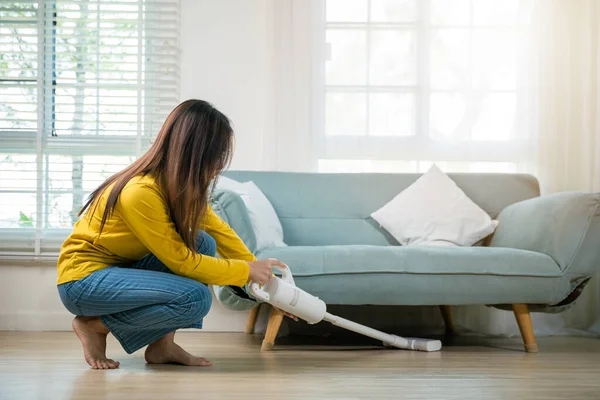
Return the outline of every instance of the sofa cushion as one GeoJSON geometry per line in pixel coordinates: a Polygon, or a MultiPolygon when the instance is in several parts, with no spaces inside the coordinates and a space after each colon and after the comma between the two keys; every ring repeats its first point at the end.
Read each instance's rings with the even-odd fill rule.
{"type": "MultiPolygon", "coordinates": [[[[587,232],[594,218],[600,217],[600,193],[591,193],[564,192],[547,195],[513,204],[504,209],[499,215],[500,227],[490,240],[490,246],[508,247],[540,252],[551,256],[563,270],[568,270],[585,240],[587,232]]],[[[597,243],[595,248],[600,247],[597,243]]]]}
{"type": "Polygon", "coordinates": [[[505,248],[471,247],[418,247],[348,245],[344,246],[297,246],[265,249],[257,254],[258,259],[277,258],[289,265],[299,287],[331,304],[439,305],[444,304],[499,304],[516,302],[550,304],[560,301],[569,289],[568,280],[563,277],[557,264],[547,255],[529,251],[505,248]]]}
{"type": "Polygon", "coordinates": [[[285,262],[292,270],[294,276],[307,276],[341,274],[402,273],[421,274],[454,274],[538,276],[560,276],[561,271],[556,263],[547,255],[529,251],[506,248],[472,247],[377,246],[363,245],[344,245],[340,246],[295,246],[284,248],[270,248],[259,252],[257,257],[261,259],[273,257],[285,262]]]}

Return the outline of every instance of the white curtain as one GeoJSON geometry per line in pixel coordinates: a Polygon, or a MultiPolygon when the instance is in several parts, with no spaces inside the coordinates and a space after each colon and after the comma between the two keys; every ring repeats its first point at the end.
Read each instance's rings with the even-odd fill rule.
{"type": "Polygon", "coordinates": [[[600,191],[600,62],[600,0],[539,0],[534,15],[533,41],[536,46],[535,58],[536,84],[531,87],[538,99],[537,116],[538,126],[535,164],[538,177],[542,183],[544,192],[569,191],[600,191]]]}
{"type": "MultiPolygon", "coordinates": [[[[328,56],[331,69],[344,62],[334,48],[321,47],[319,40],[325,41],[322,24],[326,8],[323,1],[275,0],[271,2],[273,38],[273,109],[276,115],[267,147],[278,155],[268,167],[281,170],[316,170],[404,172],[420,172],[432,161],[441,161],[448,171],[530,172],[539,178],[543,194],[561,191],[600,192],[600,0],[517,0],[509,2],[519,8],[516,38],[520,42],[516,92],[518,96],[515,116],[507,112],[509,104],[500,96],[478,103],[476,110],[469,106],[479,92],[475,86],[464,99],[464,79],[457,79],[456,96],[445,99],[430,86],[431,98],[453,107],[464,116],[455,118],[447,112],[428,118],[429,122],[415,121],[416,137],[414,143],[404,137],[380,136],[389,126],[374,126],[382,131],[361,136],[350,131],[365,121],[355,116],[362,112],[356,101],[363,99],[356,94],[365,83],[335,82],[331,85],[334,95],[327,105],[327,75],[322,63],[328,56]],[[495,137],[484,137],[495,132],[492,128],[506,123],[506,118],[513,118],[511,137],[504,138],[500,129],[495,137]],[[329,105],[334,116],[338,105],[341,115],[351,116],[338,125],[324,122],[329,105]],[[416,157],[411,159],[393,147],[400,143],[408,143],[408,153],[416,157]],[[341,160],[317,162],[322,157],[329,158],[328,152],[341,160]],[[426,138],[430,132],[438,136],[439,142],[426,138]],[[448,153],[450,158],[438,160],[434,158],[448,153]],[[460,130],[470,124],[470,134],[460,130]],[[487,159],[475,159],[479,154],[486,154],[487,159]],[[464,150],[453,151],[454,144],[464,150]],[[345,95],[344,90],[351,92],[354,97],[345,95]],[[320,132],[331,128],[331,134],[320,132]],[[478,126],[487,127],[478,133],[478,126]],[[427,129],[426,135],[418,129],[427,129]]],[[[537,335],[572,334],[600,334],[600,274],[596,274],[572,309],[558,314],[533,314],[534,327],[537,335]]],[[[480,306],[456,307],[455,316],[459,328],[487,334],[514,336],[519,334],[513,313],[480,306]]],[[[356,30],[362,23],[361,15],[352,11],[350,5],[361,1],[348,2],[348,10],[337,11],[356,30]]],[[[440,34],[441,42],[416,41],[416,45],[449,46],[442,54],[453,55],[452,46],[461,44],[440,34]]],[[[490,72],[498,63],[492,57],[508,49],[499,45],[501,38],[491,35],[499,43],[489,43],[487,47],[500,50],[490,53],[490,72]]],[[[418,1],[428,18],[447,18],[418,1]]],[[[496,84],[489,80],[508,71],[501,67],[497,73],[485,75],[484,88],[496,84]]],[[[441,85],[453,85],[453,76],[440,73],[441,85]]],[[[450,71],[461,71],[456,59],[448,59],[450,71]]],[[[369,19],[381,14],[382,10],[371,8],[369,19]]],[[[479,17],[492,19],[501,14],[492,12],[479,17]]],[[[459,13],[452,2],[450,17],[459,13]]],[[[378,88],[374,85],[377,95],[391,87],[378,88]]],[[[338,47],[344,50],[353,44],[349,41],[338,47]]],[[[376,102],[371,102],[366,112],[372,112],[376,102]]],[[[435,26],[425,35],[436,36],[435,26]]],[[[476,3],[500,4],[501,0],[476,3]]],[[[333,21],[333,28],[346,25],[333,21]]],[[[371,89],[367,74],[367,92],[371,89]]],[[[401,10],[398,15],[405,15],[409,11],[401,10]]],[[[366,129],[371,130],[367,115],[366,129]]],[[[357,71],[349,69],[347,77],[357,71]]],[[[396,122],[391,118],[389,128],[396,122]]],[[[423,323],[418,317],[414,323],[423,323]]]]}
{"type": "Polygon", "coordinates": [[[261,169],[284,171],[306,171],[314,169],[313,152],[313,138],[310,133],[313,129],[313,69],[315,65],[312,33],[318,30],[314,12],[317,2],[313,0],[269,0],[266,20],[269,41],[267,45],[270,54],[269,107],[267,111],[268,130],[264,133],[263,148],[266,159],[262,160],[261,169]]]}
{"type": "MultiPolygon", "coordinates": [[[[542,188],[542,194],[564,191],[600,192],[600,0],[540,0],[535,2],[532,10],[528,41],[530,54],[524,74],[531,81],[525,86],[530,100],[530,122],[535,134],[528,169],[539,178],[542,188]]],[[[559,314],[533,314],[533,325],[537,335],[573,334],[589,334],[600,335],[600,274],[595,275],[572,308],[559,314]]],[[[466,329],[489,334],[519,335],[512,313],[481,307],[461,307],[456,310],[457,324],[466,329]]]]}
{"type": "MultiPolygon", "coordinates": [[[[537,84],[533,88],[539,100],[536,116],[538,123],[535,164],[537,174],[542,185],[543,193],[566,191],[600,192],[600,0],[539,0],[535,5],[533,39],[537,46],[537,84]]],[[[600,274],[596,274],[575,306],[565,313],[539,318],[538,325],[540,329],[547,329],[549,333],[578,330],[600,334],[600,274]]]]}

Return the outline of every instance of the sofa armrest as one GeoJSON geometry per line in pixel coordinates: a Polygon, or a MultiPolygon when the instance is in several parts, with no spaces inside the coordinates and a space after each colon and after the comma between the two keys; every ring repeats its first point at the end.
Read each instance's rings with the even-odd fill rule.
{"type": "Polygon", "coordinates": [[[211,204],[215,213],[231,227],[242,240],[251,252],[254,253],[257,251],[257,240],[252,225],[246,205],[240,195],[234,192],[226,190],[218,190],[213,193],[211,204]]]}
{"type": "Polygon", "coordinates": [[[600,268],[600,193],[583,193],[565,192],[538,197],[513,204],[502,210],[498,217],[499,224],[488,245],[495,247],[507,247],[533,251],[546,254],[553,258],[563,272],[580,276],[588,276],[600,268]]]}

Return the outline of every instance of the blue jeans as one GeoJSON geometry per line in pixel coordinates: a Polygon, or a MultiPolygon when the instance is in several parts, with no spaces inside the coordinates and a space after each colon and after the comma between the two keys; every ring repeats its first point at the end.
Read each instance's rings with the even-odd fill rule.
{"type": "MultiPolygon", "coordinates": [[[[77,316],[99,316],[104,324],[121,344],[125,351],[130,354],[143,347],[178,329],[185,328],[202,328],[202,321],[211,307],[212,295],[206,284],[174,274],[159,260],[152,253],[140,260],[127,264],[108,267],[94,272],[83,279],[58,285],[59,295],[67,310],[77,316]]],[[[198,234],[198,253],[215,257],[216,251],[216,244],[213,238],[204,232],[198,234]]]]}

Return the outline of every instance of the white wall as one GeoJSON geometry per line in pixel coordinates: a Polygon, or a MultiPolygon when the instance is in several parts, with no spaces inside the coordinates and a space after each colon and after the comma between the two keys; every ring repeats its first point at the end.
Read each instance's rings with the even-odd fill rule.
{"type": "MultiPolygon", "coordinates": [[[[213,103],[231,118],[235,125],[237,146],[232,168],[241,169],[265,169],[263,146],[264,136],[269,130],[269,114],[271,98],[269,46],[270,24],[268,9],[269,0],[181,0],[181,76],[180,99],[197,98],[208,100],[213,103]]],[[[71,316],[61,304],[56,291],[56,267],[54,263],[37,263],[19,264],[15,262],[0,262],[0,330],[63,330],[70,329],[71,316]]],[[[216,300],[204,323],[205,330],[220,331],[243,331],[247,313],[227,312],[216,300]]]]}
{"type": "Polygon", "coordinates": [[[269,109],[272,96],[272,87],[270,79],[270,33],[269,0],[182,0],[180,40],[181,40],[181,76],[180,99],[197,98],[210,101],[233,121],[236,134],[236,153],[231,167],[237,169],[264,169],[263,138],[270,129],[269,109]]]}

